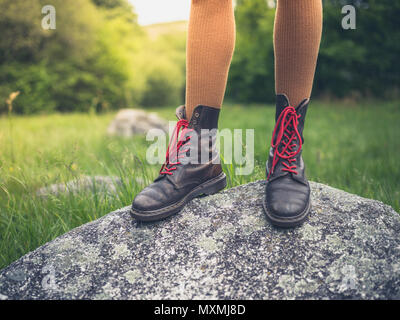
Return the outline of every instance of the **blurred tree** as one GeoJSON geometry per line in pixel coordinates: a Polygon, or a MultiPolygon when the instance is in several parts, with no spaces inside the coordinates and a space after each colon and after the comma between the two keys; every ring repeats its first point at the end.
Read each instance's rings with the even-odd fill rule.
{"type": "Polygon", "coordinates": [[[14,1],[0,0],[0,29],[2,33],[0,44],[0,65],[10,60],[29,61],[35,59],[38,55],[42,46],[46,34],[43,29],[39,27],[41,7],[39,1],[14,1]]]}
{"type": "Polygon", "coordinates": [[[15,111],[26,113],[55,110],[64,111],[86,111],[91,109],[102,110],[121,107],[133,103],[134,90],[131,79],[134,75],[130,66],[134,51],[138,49],[143,34],[136,21],[136,17],[127,1],[123,0],[118,1],[125,4],[126,11],[116,7],[112,9],[97,8],[90,0],[78,0],[72,1],[53,0],[52,4],[57,8],[57,30],[42,30],[41,25],[41,7],[48,2],[40,0],[0,0],[0,27],[5,35],[0,42],[0,97],[6,96],[12,91],[20,90],[21,94],[15,105],[15,111]]]}
{"type": "Polygon", "coordinates": [[[398,58],[400,54],[400,2],[388,0],[370,0],[366,1],[356,0],[339,1],[335,0],[324,1],[324,29],[314,89],[316,95],[326,94],[333,97],[358,96],[392,97],[399,94],[400,78],[400,68],[398,64],[398,58]],[[347,4],[355,5],[357,16],[355,30],[343,30],[341,22],[344,16],[341,12],[341,8],[347,4]]]}
{"type": "Polygon", "coordinates": [[[139,71],[144,75],[144,79],[141,101],[141,105],[145,106],[176,105],[181,104],[184,100],[185,78],[185,67],[186,56],[185,52],[186,46],[186,32],[178,32],[173,34],[167,34],[160,36],[153,41],[149,41],[141,54],[142,63],[140,63],[139,71]]]}
{"type": "Polygon", "coordinates": [[[123,0],[92,0],[95,5],[100,6],[107,8],[113,8],[120,7],[125,9],[131,7],[129,3],[127,1],[123,0]]]}
{"type": "MultiPolygon", "coordinates": [[[[314,85],[314,96],[326,95],[332,97],[342,98],[346,96],[359,97],[371,96],[376,97],[399,97],[400,69],[397,62],[400,52],[400,1],[382,0],[324,0],[324,27],[320,53],[314,85]],[[357,22],[355,30],[343,30],[342,25],[342,7],[348,4],[356,6],[357,22]]],[[[272,40],[274,16],[273,1],[259,0],[237,0],[236,14],[237,26],[237,43],[228,85],[227,97],[236,100],[246,102],[272,102],[274,98],[274,83],[273,44],[272,40]]]]}
{"type": "MultiPolygon", "coordinates": [[[[147,35],[146,28],[139,27],[135,12],[128,0],[52,0],[57,12],[57,30],[43,30],[41,26],[41,8],[49,2],[45,0],[0,0],[0,29],[2,33],[0,40],[0,113],[8,111],[5,101],[11,92],[21,91],[14,103],[14,111],[22,113],[28,113],[52,111],[72,111],[105,110],[133,106],[170,105],[182,103],[184,97],[185,75],[185,34],[182,30],[182,24],[159,26],[163,30],[170,30],[154,38],[147,35]]],[[[400,73],[397,61],[400,53],[400,2],[387,0],[324,0],[324,29],[314,88],[314,96],[347,97],[395,97],[399,96],[400,73]],[[346,4],[353,4],[357,9],[357,21],[356,30],[344,30],[341,23],[343,16],[341,8],[346,4]]],[[[237,42],[227,90],[227,97],[235,101],[248,102],[274,102],[273,28],[274,8],[272,0],[237,0],[236,12],[237,30],[237,42]]]]}
{"type": "Polygon", "coordinates": [[[270,8],[265,0],[237,0],[237,4],[235,14],[236,18],[237,32],[236,48],[231,68],[227,90],[227,96],[238,101],[264,102],[273,101],[274,95],[273,45],[272,47],[274,10],[270,8]]]}

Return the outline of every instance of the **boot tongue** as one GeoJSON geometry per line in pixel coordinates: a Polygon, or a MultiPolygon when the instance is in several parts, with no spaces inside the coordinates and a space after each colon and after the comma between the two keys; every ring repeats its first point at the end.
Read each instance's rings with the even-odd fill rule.
{"type": "Polygon", "coordinates": [[[178,120],[186,119],[186,111],[185,106],[181,105],[183,106],[179,106],[176,110],[176,116],[178,120]]]}
{"type": "MultiPolygon", "coordinates": [[[[170,177],[170,175],[166,173],[164,173],[172,170],[168,170],[172,168],[174,165],[170,163],[171,159],[169,159],[170,155],[171,156],[169,149],[171,145],[175,149],[177,142],[178,144],[178,140],[174,140],[176,139],[181,135],[181,131],[179,131],[177,136],[175,136],[177,132],[176,131],[176,130],[180,130],[176,127],[175,128],[168,148],[167,155],[169,161],[164,163],[159,175],[154,181],[154,182],[159,181],[164,178],[170,177]],[[172,141],[174,141],[172,145],[171,144],[172,141]],[[163,169],[164,171],[163,173],[161,172],[163,169]]],[[[178,120],[186,120],[186,110],[184,105],[180,106],[176,109],[176,116],[178,120]]],[[[172,155],[173,158],[172,161],[173,162],[177,161],[178,154],[172,155]]],[[[175,152],[177,153],[179,152],[178,148],[175,152]]]]}
{"type": "Polygon", "coordinates": [[[276,117],[275,121],[277,121],[281,113],[284,109],[290,105],[290,103],[288,97],[284,94],[278,94],[276,97],[276,117]]]}
{"type": "Polygon", "coordinates": [[[305,99],[295,108],[298,115],[299,113],[302,117],[304,119],[306,115],[307,109],[307,107],[309,103],[309,99],[305,99]]]}
{"type": "Polygon", "coordinates": [[[203,129],[208,129],[210,130],[218,128],[218,120],[220,111],[218,108],[210,107],[202,105],[198,105],[194,110],[191,119],[187,119],[186,109],[185,106],[181,106],[176,109],[176,116],[178,120],[187,120],[189,123],[189,128],[193,128],[197,131],[203,129]]]}
{"type": "MultiPolygon", "coordinates": [[[[281,113],[286,107],[290,106],[290,102],[288,98],[285,94],[278,94],[276,97],[276,122],[281,113]]],[[[304,99],[295,109],[297,114],[301,114],[304,118],[305,117],[306,107],[309,103],[309,99],[304,99]]]]}

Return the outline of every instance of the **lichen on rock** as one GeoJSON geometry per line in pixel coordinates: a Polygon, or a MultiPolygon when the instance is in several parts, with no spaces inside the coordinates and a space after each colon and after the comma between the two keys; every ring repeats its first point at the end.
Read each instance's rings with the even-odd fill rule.
{"type": "Polygon", "coordinates": [[[400,299],[400,216],[391,208],[378,201],[363,198],[317,183],[312,183],[312,211],[309,219],[303,226],[288,230],[275,228],[266,221],[262,207],[264,182],[260,181],[234,188],[212,196],[194,199],[179,214],[164,221],[155,223],[139,223],[130,217],[128,207],[115,211],[97,220],[75,229],[19,259],[0,272],[0,300],[7,299],[343,299],[400,299]]]}

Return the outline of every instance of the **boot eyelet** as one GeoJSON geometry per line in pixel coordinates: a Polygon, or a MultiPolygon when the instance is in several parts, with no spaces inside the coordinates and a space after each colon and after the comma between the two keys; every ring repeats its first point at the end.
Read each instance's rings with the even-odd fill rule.
{"type": "Polygon", "coordinates": [[[195,117],[199,117],[199,113],[197,111],[195,114],[195,117]]]}

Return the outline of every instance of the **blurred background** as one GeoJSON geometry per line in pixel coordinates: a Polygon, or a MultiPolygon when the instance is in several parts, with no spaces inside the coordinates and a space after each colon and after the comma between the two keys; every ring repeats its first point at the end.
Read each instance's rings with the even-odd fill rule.
{"type": "MultiPolygon", "coordinates": [[[[190,0],[0,0],[0,268],[28,251],[79,225],[130,203],[136,193],[156,176],[159,168],[146,164],[145,155],[149,144],[141,134],[128,137],[107,134],[107,129],[120,108],[143,109],[167,120],[174,120],[174,107],[184,103],[186,30],[190,7],[190,0]],[[49,4],[56,8],[56,30],[42,29],[42,7],[49,4]]],[[[400,1],[380,0],[324,0],[324,29],[312,100],[305,135],[306,144],[304,154],[309,178],[363,196],[380,200],[400,211],[400,129],[400,70],[399,66],[400,42],[400,1]],[[357,15],[356,30],[343,30],[341,8],[347,4],[355,5],[357,15]]],[[[273,125],[274,108],[273,29],[275,4],[273,0],[237,0],[235,10],[237,29],[237,41],[221,121],[221,128],[255,128],[255,172],[249,176],[234,175],[235,165],[224,165],[229,178],[229,187],[264,178],[264,167],[273,125]]]]}
{"type": "MultiPolygon", "coordinates": [[[[179,104],[183,102],[185,79],[185,46],[187,21],[170,21],[188,18],[190,0],[163,1],[157,0],[101,0],[51,1],[57,11],[57,30],[45,30],[41,28],[41,8],[48,2],[37,0],[16,1],[0,0],[0,25],[2,32],[0,47],[0,80],[1,112],[7,112],[6,98],[10,93],[19,89],[20,95],[14,104],[14,112],[24,114],[42,113],[54,111],[105,111],[133,106],[142,107],[179,104]]],[[[400,5],[398,1],[381,0],[355,1],[324,1],[324,32],[314,90],[314,97],[356,99],[361,97],[380,98],[393,98],[399,95],[400,72],[397,61],[400,48],[399,13],[400,5]],[[357,30],[344,30],[341,25],[342,16],[341,9],[345,3],[353,3],[357,9],[357,30]]],[[[226,101],[267,103],[274,101],[274,80],[272,34],[273,30],[274,2],[263,0],[238,0],[236,7],[237,31],[237,46],[231,69],[226,101]]]]}

